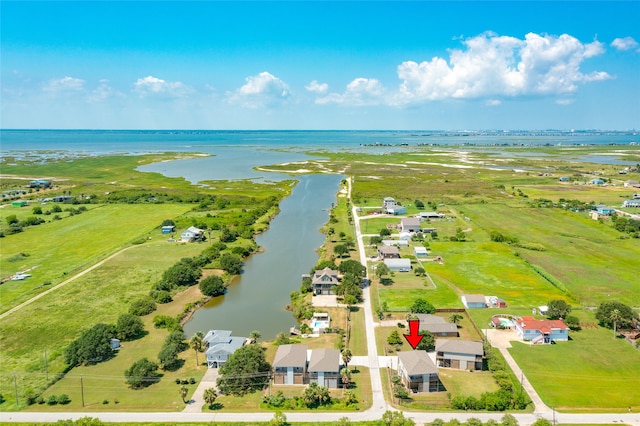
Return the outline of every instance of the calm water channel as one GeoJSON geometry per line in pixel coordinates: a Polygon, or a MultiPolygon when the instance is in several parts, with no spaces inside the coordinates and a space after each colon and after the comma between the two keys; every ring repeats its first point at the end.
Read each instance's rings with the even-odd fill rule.
{"type": "Polygon", "coordinates": [[[280,205],[281,211],[273,220],[268,230],[256,238],[258,244],[263,247],[264,252],[256,254],[246,260],[243,273],[228,289],[224,296],[216,298],[195,313],[191,320],[184,327],[185,335],[190,336],[199,331],[205,332],[211,329],[228,329],[238,336],[248,336],[252,330],[259,330],[265,339],[274,338],[279,331],[287,331],[296,323],[291,313],[285,310],[290,292],[299,289],[301,282],[301,274],[308,272],[318,259],[316,251],[323,243],[325,236],[318,231],[328,220],[328,210],[336,200],[336,196],[342,176],[334,175],[306,175],[299,177],[300,182],[293,190],[291,195],[282,201],[280,205]]]}

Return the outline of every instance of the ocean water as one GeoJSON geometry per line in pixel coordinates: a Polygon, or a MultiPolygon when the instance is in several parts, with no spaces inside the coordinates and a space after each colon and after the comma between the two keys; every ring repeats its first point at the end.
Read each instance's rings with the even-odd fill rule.
{"type": "Polygon", "coordinates": [[[158,131],[142,130],[138,131],[80,130],[13,130],[1,129],[0,134],[0,151],[2,155],[17,151],[69,151],[98,154],[107,153],[131,153],[168,151],[179,152],[197,151],[209,153],[218,148],[226,146],[258,147],[272,149],[300,150],[314,148],[333,151],[346,150],[358,150],[370,147],[400,149],[404,146],[430,145],[457,146],[484,146],[605,145],[612,144],[627,145],[631,142],[640,142],[640,133],[636,132],[454,132],[438,131],[197,131],[158,131]]]}

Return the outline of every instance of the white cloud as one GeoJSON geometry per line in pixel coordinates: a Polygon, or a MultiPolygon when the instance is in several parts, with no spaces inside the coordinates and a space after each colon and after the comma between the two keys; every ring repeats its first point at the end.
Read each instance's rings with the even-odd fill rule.
{"type": "Polygon", "coordinates": [[[496,99],[490,99],[485,102],[485,105],[490,106],[497,106],[501,105],[502,102],[500,100],[496,99]]]}
{"type": "Polygon", "coordinates": [[[570,105],[570,104],[574,103],[575,100],[573,99],[559,99],[555,101],[556,104],[561,105],[570,105]]]}
{"type": "Polygon", "coordinates": [[[66,76],[66,77],[59,79],[55,79],[51,80],[44,84],[43,90],[49,92],[77,92],[83,90],[85,81],[81,79],[66,76]]]}
{"type": "Polygon", "coordinates": [[[170,82],[151,76],[138,79],[134,84],[134,91],[139,93],[140,97],[145,97],[151,95],[169,97],[175,97],[177,98],[189,95],[193,90],[188,86],[181,82],[170,82]]]}
{"type": "Polygon", "coordinates": [[[633,38],[628,36],[628,37],[614,39],[611,43],[611,46],[619,50],[625,51],[637,48],[639,45],[637,41],[633,38]]]}
{"type": "Polygon", "coordinates": [[[98,86],[91,92],[87,99],[90,102],[99,102],[104,101],[111,98],[115,96],[123,96],[121,93],[117,92],[108,84],[108,80],[104,79],[101,79],[98,86]]]}
{"type": "Polygon", "coordinates": [[[246,84],[235,91],[227,94],[228,102],[241,105],[250,108],[256,108],[269,105],[286,100],[291,94],[289,87],[286,83],[268,72],[263,72],[254,76],[250,76],[246,78],[246,84]]]}
{"type": "Polygon", "coordinates": [[[306,90],[312,92],[320,94],[323,94],[327,92],[329,87],[327,83],[318,83],[318,81],[317,80],[313,80],[306,86],[305,87],[306,90]]]}
{"type": "Polygon", "coordinates": [[[316,99],[316,104],[325,104],[332,103],[363,106],[366,105],[377,105],[385,103],[387,95],[385,89],[377,79],[361,78],[357,78],[348,84],[344,93],[340,94],[336,93],[332,93],[324,97],[316,99]]]}
{"type": "Polygon", "coordinates": [[[604,80],[612,78],[607,72],[597,71],[587,74],[581,72],[580,67],[585,59],[602,54],[604,50],[603,44],[597,41],[586,44],[567,34],[557,36],[528,33],[523,40],[513,37],[486,33],[463,41],[465,50],[455,49],[450,52],[449,61],[439,57],[420,63],[409,61],[404,62],[397,67],[398,76],[402,81],[398,94],[393,101],[399,104],[454,98],[458,99],[509,97],[525,95],[559,95],[576,92],[578,84],[604,80]]]}

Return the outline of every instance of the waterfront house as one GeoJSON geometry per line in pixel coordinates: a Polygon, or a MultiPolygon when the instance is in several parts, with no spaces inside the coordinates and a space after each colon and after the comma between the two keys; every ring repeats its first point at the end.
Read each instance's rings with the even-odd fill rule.
{"type": "Polygon", "coordinates": [[[486,300],[484,295],[478,294],[466,294],[461,297],[462,302],[466,308],[470,309],[477,308],[486,308],[487,306],[486,300]]]}
{"type": "Polygon", "coordinates": [[[411,269],[411,260],[406,258],[384,258],[384,264],[392,271],[405,272],[409,272],[411,269]]]}
{"type": "Polygon", "coordinates": [[[339,271],[333,270],[330,268],[326,267],[321,270],[316,270],[311,278],[313,294],[318,295],[328,295],[335,294],[335,288],[339,283],[339,271]]]}
{"type": "Polygon", "coordinates": [[[515,328],[516,331],[522,340],[534,343],[550,343],[554,341],[564,341],[568,340],[568,333],[569,329],[566,325],[563,320],[538,320],[530,316],[524,316],[514,322],[515,328]]]}
{"type": "Polygon", "coordinates": [[[478,341],[474,341],[451,339],[436,339],[436,362],[438,366],[471,371],[478,370],[482,370],[483,362],[483,343],[478,341]]]}
{"type": "Polygon", "coordinates": [[[307,369],[307,346],[302,344],[285,344],[278,347],[273,363],[274,375],[274,384],[283,384],[287,385],[298,384],[302,385],[306,383],[307,369]]]}
{"type": "Polygon", "coordinates": [[[382,245],[384,246],[378,246],[377,249],[378,253],[378,257],[381,259],[387,259],[400,258],[400,255],[398,247],[394,246],[386,246],[382,245]]]}
{"type": "Polygon", "coordinates": [[[433,336],[446,337],[459,337],[458,329],[456,324],[448,322],[442,317],[436,315],[426,314],[417,314],[415,315],[419,320],[419,330],[429,331],[433,336]]]}
{"type": "Polygon", "coordinates": [[[232,331],[226,330],[211,330],[204,336],[203,340],[205,343],[205,354],[207,361],[208,368],[216,368],[222,366],[236,350],[243,346],[247,342],[247,337],[241,337],[231,336],[232,331]]]}
{"type": "Polygon", "coordinates": [[[311,351],[307,370],[308,374],[308,382],[311,383],[315,382],[320,386],[326,387],[330,389],[334,388],[338,388],[340,381],[340,351],[337,349],[315,349],[311,351]]]}
{"type": "Polygon", "coordinates": [[[433,392],[439,390],[438,370],[426,351],[417,350],[411,351],[402,351],[397,353],[398,359],[398,374],[401,378],[403,385],[413,392],[433,392]]]}
{"type": "Polygon", "coordinates": [[[419,219],[414,217],[409,217],[411,218],[403,218],[401,221],[401,231],[404,232],[414,233],[415,232],[420,232],[421,228],[419,219]]]}

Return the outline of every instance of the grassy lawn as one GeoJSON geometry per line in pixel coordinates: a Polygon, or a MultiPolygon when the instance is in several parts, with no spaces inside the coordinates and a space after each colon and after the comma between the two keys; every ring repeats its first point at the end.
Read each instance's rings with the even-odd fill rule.
{"type": "MultiPolygon", "coordinates": [[[[84,330],[99,322],[114,323],[119,315],[127,311],[130,303],[137,298],[146,294],[159,275],[168,267],[183,257],[191,257],[203,250],[199,244],[180,245],[167,243],[158,239],[132,248],[114,258],[92,271],[3,319],[3,326],[0,332],[2,374],[0,384],[1,393],[8,395],[13,388],[13,372],[17,373],[20,395],[29,389],[40,390],[46,383],[44,359],[44,351],[47,351],[49,377],[64,370],[63,349],[84,330]]],[[[182,310],[182,305],[176,308],[176,313],[182,310]]],[[[135,345],[135,341],[126,345],[135,345]]]]}
{"type": "MultiPolygon", "coordinates": [[[[517,251],[522,258],[534,264],[558,281],[572,293],[576,300],[586,305],[595,305],[609,298],[631,305],[637,304],[637,296],[640,292],[640,282],[637,278],[637,260],[640,256],[640,246],[635,239],[619,239],[623,235],[609,226],[592,220],[585,215],[556,209],[508,208],[500,204],[466,205],[465,210],[475,223],[487,230],[499,230],[506,235],[516,236],[521,242],[535,243],[544,247],[545,251],[536,251],[517,248],[509,249],[506,245],[500,250],[506,252],[517,251]],[[522,227],[521,223],[526,223],[527,227],[522,227]],[[590,280],[583,280],[586,275],[590,280]]],[[[507,298],[507,303],[514,304],[507,298]]],[[[446,262],[450,260],[447,255],[446,262]]]]}
{"type": "Polygon", "coordinates": [[[175,384],[175,378],[184,379],[195,378],[196,384],[187,385],[189,392],[188,399],[207,369],[204,354],[199,354],[198,360],[200,365],[195,365],[195,353],[190,348],[179,355],[185,362],[177,371],[161,371],[162,377],[160,381],[143,389],[136,390],[129,388],[124,379],[124,372],[135,361],[144,357],[155,361],[165,339],[168,334],[167,330],[153,328],[152,317],[159,314],[174,315],[187,303],[202,296],[196,286],[176,295],[173,302],[159,306],[158,310],[144,317],[145,328],[148,332],[143,338],[123,343],[116,356],[107,361],[93,365],[74,368],[63,378],[54,384],[42,395],[46,401],[49,395],[69,394],[72,403],[62,406],[33,405],[27,409],[38,411],[45,409],[54,411],[110,411],[117,410],[146,411],[150,410],[163,411],[181,411],[185,406],[179,394],[180,385],[175,384]],[[82,391],[84,391],[84,408],[82,404],[82,391]]]}
{"type": "Polygon", "coordinates": [[[571,340],[553,345],[545,345],[533,346],[515,342],[509,350],[545,403],[559,410],[576,411],[606,411],[614,410],[626,411],[629,406],[636,413],[640,408],[637,392],[640,387],[640,353],[623,339],[614,339],[611,330],[599,328],[591,328],[571,333],[571,340]]]}
{"type": "MultiPolygon", "coordinates": [[[[169,204],[153,205],[125,205],[110,204],[98,206],[89,206],[88,211],[78,215],[65,217],[61,220],[48,222],[34,227],[27,228],[24,232],[8,236],[2,239],[2,254],[0,258],[0,268],[5,276],[30,268],[36,268],[29,271],[32,276],[23,281],[9,281],[3,284],[0,293],[0,311],[4,312],[78,272],[135,240],[142,238],[164,239],[160,232],[154,230],[164,219],[176,217],[188,211],[190,206],[169,204]],[[18,253],[28,254],[15,260],[18,253]],[[41,286],[45,282],[50,282],[51,285],[41,286]]],[[[4,208],[0,211],[5,217],[11,208],[4,208]]]]}
{"type": "Polygon", "coordinates": [[[355,312],[351,312],[351,331],[349,345],[351,351],[354,356],[362,356],[367,355],[367,346],[365,326],[364,307],[355,312]]]}

